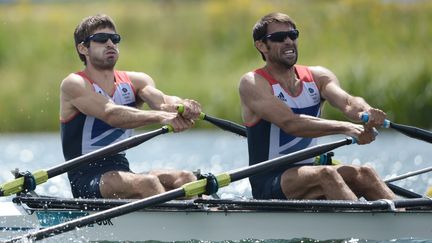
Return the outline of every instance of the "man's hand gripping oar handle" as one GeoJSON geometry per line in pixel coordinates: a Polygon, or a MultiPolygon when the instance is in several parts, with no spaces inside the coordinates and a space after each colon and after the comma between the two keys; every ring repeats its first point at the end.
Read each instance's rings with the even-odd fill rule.
{"type": "MultiPolygon", "coordinates": [[[[366,123],[369,121],[369,114],[365,112],[365,114],[364,112],[361,116],[361,120],[366,123]]],[[[387,128],[389,128],[391,123],[389,120],[385,119],[383,125],[382,123],[382,127],[387,128]]]]}
{"type": "MultiPolygon", "coordinates": [[[[427,142],[432,143],[432,132],[419,128],[411,126],[399,124],[390,121],[386,119],[384,122],[383,127],[385,128],[389,128],[389,127],[407,136],[427,142]]],[[[369,119],[369,114],[367,113],[363,113],[361,117],[361,121],[367,122],[369,119]]]]}
{"type": "MultiPolygon", "coordinates": [[[[202,112],[201,111],[199,118],[199,119],[204,120],[222,129],[239,135],[245,137],[247,136],[245,127],[230,121],[210,116],[202,112]]],[[[177,109],[179,114],[182,114],[184,111],[184,105],[180,104],[182,105],[178,105],[177,109]]]]}

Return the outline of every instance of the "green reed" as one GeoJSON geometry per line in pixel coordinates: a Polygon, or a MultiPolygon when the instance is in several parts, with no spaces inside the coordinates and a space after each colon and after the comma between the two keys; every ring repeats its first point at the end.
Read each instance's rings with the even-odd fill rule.
{"type": "MultiPolygon", "coordinates": [[[[22,0],[17,4],[0,4],[0,74],[3,80],[0,84],[0,132],[59,131],[59,87],[61,80],[69,74],[82,68],[73,44],[72,34],[75,27],[83,17],[98,13],[106,13],[113,17],[123,38],[120,48],[121,54],[117,68],[145,72],[154,78],[159,88],[169,94],[192,98],[201,102],[206,113],[241,123],[238,89],[238,81],[243,74],[264,64],[252,44],[251,29],[257,19],[268,12],[279,11],[287,13],[295,19],[300,30],[299,47],[299,63],[307,65],[321,65],[335,71],[343,87],[353,94],[364,97],[371,105],[379,107],[388,112],[390,120],[428,128],[432,127],[432,116],[430,112],[432,104],[432,62],[429,56],[432,52],[431,3],[427,1],[413,1],[409,3],[393,3],[389,1],[362,0],[328,1],[275,1],[240,0],[204,1],[127,1],[64,1],[60,3],[48,3],[32,4],[22,0]]],[[[330,118],[344,119],[336,110],[326,107],[323,115],[330,118]]],[[[212,127],[202,121],[198,127],[212,127]]]]}

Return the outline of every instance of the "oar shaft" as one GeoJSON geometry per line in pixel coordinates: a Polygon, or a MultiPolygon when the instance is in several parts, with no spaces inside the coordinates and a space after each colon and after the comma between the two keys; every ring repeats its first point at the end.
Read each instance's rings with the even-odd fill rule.
{"type": "Polygon", "coordinates": [[[390,127],[398,131],[407,136],[417,139],[422,140],[426,142],[432,143],[432,132],[426,130],[411,126],[399,124],[391,122],[390,125],[390,127]]]}
{"type": "MultiPolygon", "coordinates": [[[[202,120],[204,120],[222,129],[239,135],[245,137],[247,136],[245,127],[233,122],[226,120],[214,117],[213,117],[202,112],[201,111],[200,118],[202,120]]],[[[177,108],[178,113],[182,114],[184,111],[184,105],[179,105],[177,108]]]]}
{"type": "Polygon", "coordinates": [[[88,162],[90,160],[94,160],[103,158],[107,156],[115,154],[136,146],[159,135],[169,132],[171,130],[165,126],[153,131],[133,136],[126,139],[113,144],[107,146],[100,149],[78,157],[74,159],[70,160],[65,164],[58,165],[51,168],[47,170],[48,177],[51,178],[69,171],[84,163],[88,162]]]}
{"type": "Polygon", "coordinates": [[[406,189],[395,185],[391,183],[387,182],[386,185],[396,194],[403,197],[410,198],[422,198],[423,196],[419,194],[406,189]]]}
{"type": "MultiPolygon", "coordinates": [[[[432,132],[419,128],[411,126],[399,124],[390,121],[386,119],[384,122],[383,127],[386,128],[391,128],[407,136],[427,142],[432,143],[432,132]]],[[[361,120],[365,122],[369,121],[369,114],[364,112],[361,116],[361,120]]]]}
{"type": "Polygon", "coordinates": [[[230,173],[232,183],[234,181],[246,178],[252,175],[260,173],[265,172],[271,169],[291,164],[310,158],[320,155],[342,146],[352,144],[356,141],[352,138],[347,138],[342,140],[325,144],[315,146],[308,148],[289,154],[270,160],[256,164],[245,169],[239,170],[235,172],[230,173]]]}
{"type": "MultiPolygon", "coordinates": [[[[223,173],[216,176],[219,187],[223,187],[228,185],[233,182],[249,177],[253,175],[265,172],[269,170],[295,163],[310,158],[315,157],[322,154],[342,146],[355,143],[355,138],[347,138],[342,140],[325,144],[315,146],[308,148],[303,149],[293,153],[269,160],[261,162],[257,164],[243,168],[227,173],[223,173]]],[[[184,185],[185,191],[188,197],[206,193],[205,192],[206,180],[200,180],[195,182],[184,185]]]]}
{"type": "Polygon", "coordinates": [[[385,180],[385,182],[392,182],[396,181],[410,177],[425,173],[432,171],[432,167],[428,167],[428,168],[423,169],[411,172],[401,175],[385,180]]]}
{"type": "Polygon", "coordinates": [[[100,221],[116,217],[136,211],[150,206],[155,205],[172,200],[185,196],[185,192],[183,188],[179,188],[167,192],[144,199],[135,201],[133,202],[116,207],[103,211],[76,219],[60,224],[46,228],[36,232],[27,234],[21,237],[12,239],[12,240],[6,242],[16,242],[22,240],[22,238],[34,240],[39,240],[55,235],[73,230],[80,227],[99,222],[100,221]]]}
{"type": "Polygon", "coordinates": [[[245,127],[230,121],[218,118],[213,117],[206,114],[203,115],[203,120],[207,121],[220,128],[224,130],[229,131],[238,135],[245,137],[247,137],[246,129],[245,127]]]}
{"type": "MultiPolygon", "coordinates": [[[[51,178],[66,172],[79,166],[79,165],[93,161],[96,159],[100,159],[105,157],[125,150],[136,146],[156,136],[169,132],[173,130],[171,126],[163,126],[165,127],[146,133],[140,134],[118,142],[108,146],[87,154],[78,157],[51,168],[47,170],[39,170],[32,173],[32,174],[35,179],[36,185],[42,184],[51,178]]],[[[8,196],[17,193],[21,192],[25,189],[24,186],[24,178],[20,177],[12,180],[6,183],[0,184],[0,196],[8,196]]]]}

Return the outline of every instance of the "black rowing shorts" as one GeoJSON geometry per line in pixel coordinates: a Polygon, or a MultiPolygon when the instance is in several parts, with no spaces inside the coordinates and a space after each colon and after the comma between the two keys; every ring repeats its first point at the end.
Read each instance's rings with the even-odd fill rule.
{"type": "Polygon", "coordinates": [[[102,198],[99,186],[102,175],[107,172],[112,171],[123,171],[130,172],[129,163],[124,154],[117,154],[110,157],[104,159],[89,163],[67,173],[71,185],[72,193],[74,198],[102,198]]]}

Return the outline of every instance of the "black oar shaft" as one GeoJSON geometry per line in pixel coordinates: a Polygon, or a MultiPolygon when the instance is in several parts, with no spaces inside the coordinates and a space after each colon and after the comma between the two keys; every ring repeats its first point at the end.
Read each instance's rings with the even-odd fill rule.
{"type": "Polygon", "coordinates": [[[12,239],[10,242],[16,242],[24,238],[34,240],[40,240],[50,236],[55,235],[73,230],[80,227],[99,222],[100,221],[116,217],[136,211],[150,206],[155,205],[172,200],[185,196],[184,188],[179,188],[164,193],[147,198],[144,200],[139,200],[90,215],[47,228],[41,230],[34,233],[30,233],[19,238],[12,239]]]}
{"type": "Polygon", "coordinates": [[[410,137],[432,143],[432,132],[422,129],[416,127],[399,124],[391,122],[390,125],[390,127],[410,137]]]}
{"type": "Polygon", "coordinates": [[[256,164],[245,169],[241,169],[235,172],[231,172],[230,174],[232,182],[246,178],[252,175],[268,171],[268,170],[291,164],[310,158],[320,155],[342,146],[354,143],[353,138],[346,138],[346,139],[338,141],[320,145],[315,146],[308,148],[289,154],[270,160],[256,164]]]}
{"type": "MultiPolygon", "coordinates": [[[[233,122],[226,120],[214,117],[213,117],[202,112],[201,113],[199,117],[202,120],[208,121],[210,123],[222,129],[239,135],[245,137],[247,136],[245,127],[233,122]]],[[[181,115],[183,113],[185,108],[184,105],[178,105],[177,110],[181,115]]]]}
{"type": "MultiPolygon", "coordinates": [[[[432,132],[419,128],[411,126],[399,124],[390,121],[386,119],[384,122],[383,127],[387,128],[391,128],[401,133],[410,137],[432,143],[432,132]]],[[[361,117],[361,121],[368,122],[369,118],[369,114],[367,113],[363,113],[361,117]]]]}
{"type": "MultiPolygon", "coordinates": [[[[88,163],[97,159],[100,159],[136,146],[156,136],[172,131],[172,127],[168,125],[159,129],[146,133],[140,134],[118,142],[90,153],[86,154],[53,167],[47,170],[39,170],[32,173],[33,176],[37,185],[41,184],[45,182],[50,178],[54,177],[63,173],[71,170],[81,165],[81,164],[88,163]]],[[[0,196],[6,196],[21,192],[25,190],[24,185],[24,177],[20,177],[12,180],[6,183],[0,184],[0,196]]]]}
{"type": "Polygon", "coordinates": [[[386,185],[396,194],[403,197],[410,198],[422,198],[423,196],[417,193],[410,191],[406,189],[387,182],[386,185]]]}
{"type": "Polygon", "coordinates": [[[213,117],[206,114],[204,114],[203,120],[207,121],[218,127],[222,129],[239,135],[245,137],[247,136],[245,127],[230,121],[218,118],[213,117]]]}
{"type": "Polygon", "coordinates": [[[156,130],[150,132],[137,135],[131,137],[121,141],[92,152],[68,161],[67,163],[55,166],[47,170],[48,175],[49,179],[58,175],[62,174],[75,168],[83,163],[87,162],[90,160],[94,160],[103,158],[107,156],[115,154],[136,146],[152,138],[170,131],[167,127],[163,127],[156,130]]]}

